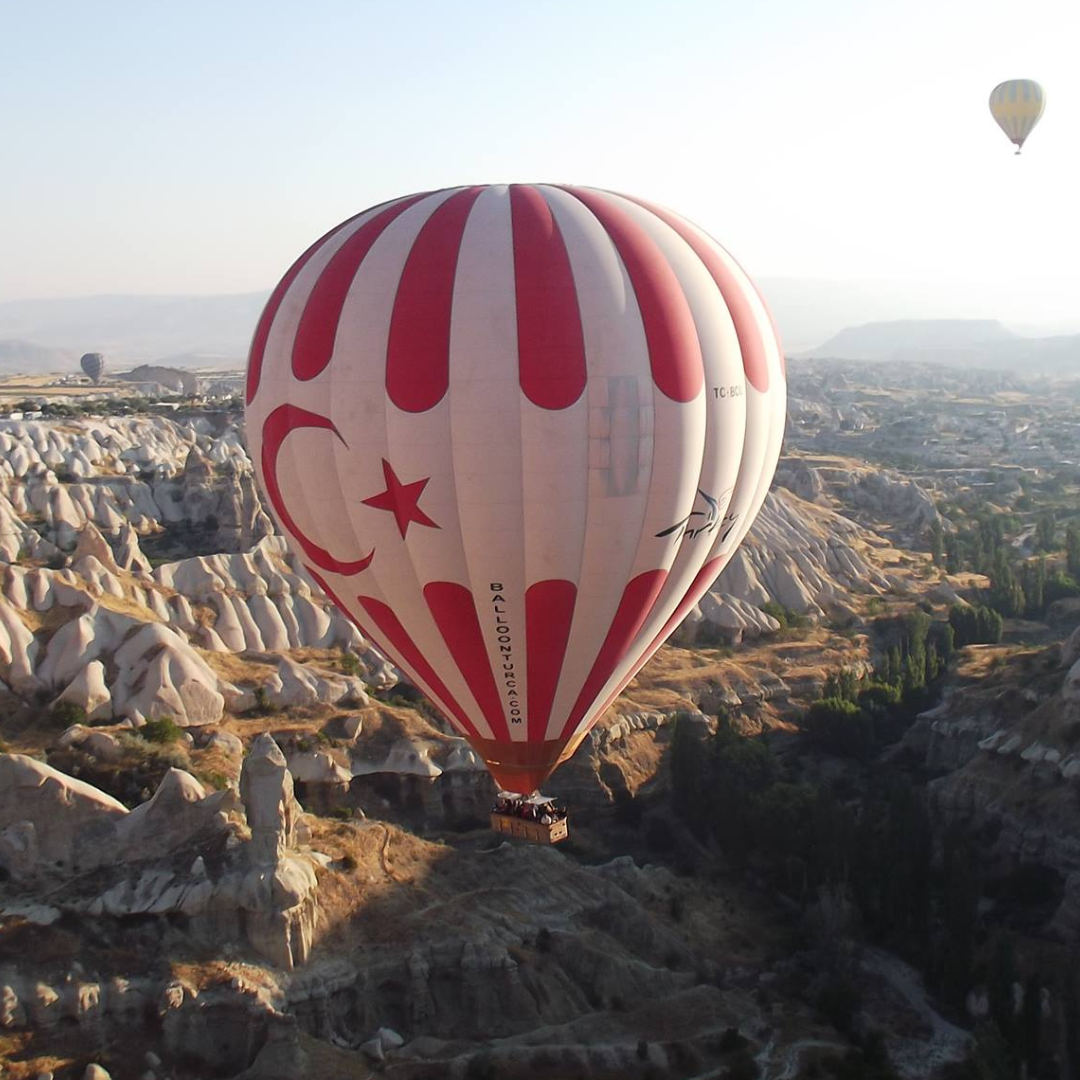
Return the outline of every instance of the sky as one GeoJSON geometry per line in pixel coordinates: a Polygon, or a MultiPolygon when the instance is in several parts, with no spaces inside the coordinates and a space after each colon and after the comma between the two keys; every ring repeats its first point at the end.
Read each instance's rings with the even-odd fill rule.
{"type": "Polygon", "coordinates": [[[1080,2],[1045,0],[1027,10],[1013,0],[813,0],[546,0],[542,3],[222,0],[55,0],[39,4],[0,2],[0,300],[121,293],[212,294],[268,290],[310,242],[349,215],[399,194],[464,183],[551,180],[612,188],[667,204],[707,229],[757,277],[845,283],[898,298],[896,316],[995,317],[1018,326],[1080,325],[1080,64],[1080,2]],[[1046,113],[1019,159],[988,113],[987,98],[996,82],[1035,77],[1048,93],[1046,113]]]}

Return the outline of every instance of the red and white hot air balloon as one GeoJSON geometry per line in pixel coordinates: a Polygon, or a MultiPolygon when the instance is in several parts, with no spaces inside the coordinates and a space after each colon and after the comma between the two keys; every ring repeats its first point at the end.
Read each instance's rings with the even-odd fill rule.
{"type": "Polygon", "coordinates": [[[274,290],[254,335],[247,377],[247,436],[261,483],[288,539],[314,579],[471,742],[504,790],[530,793],[576,748],[593,723],[711,585],[747,531],[771,483],[783,436],[787,389],[781,348],[764,304],[738,263],[710,237],[677,214],[628,196],[570,185],[470,186],[409,196],[369,209],[332,230],[299,258],[274,290]]]}

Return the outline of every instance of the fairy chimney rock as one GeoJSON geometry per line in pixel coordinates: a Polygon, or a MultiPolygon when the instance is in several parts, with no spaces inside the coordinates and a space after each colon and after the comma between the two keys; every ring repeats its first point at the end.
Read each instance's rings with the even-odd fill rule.
{"type": "Polygon", "coordinates": [[[274,739],[264,732],[254,742],[241,770],[240,793],[251,832],[250,858],[255,866],[276,867],[289,847],[294,846],[296,826],[300,811],[293,792],[293,784],[284,755],[274,739]]]}

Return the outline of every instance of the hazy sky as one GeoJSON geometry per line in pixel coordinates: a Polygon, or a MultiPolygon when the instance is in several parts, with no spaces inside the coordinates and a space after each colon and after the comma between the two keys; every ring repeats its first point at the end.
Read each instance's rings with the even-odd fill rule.
{"type": "Polygon", "coordinates": [[[936,314],[1000,317],[1013,322],[1080,321],[1080,63],[1080,2],[1043,0],[1028,13],[1013,0],[812,0],[664,0],[546,0],[542,3],[225,0],[57,0],[37,4],[0,0],[0,300],[122,292],[215,293],[268,289],[309,242],[352,212],[399,194],[460,183],[517,180],[572,181],[628,191],[668,204],[712,232],[757,276],[886,281],[936,314]],[[1047,90],[1047,111],[1020,159],[988,115],[987,96],[997,81],[1036,77],[1047,90]]]}

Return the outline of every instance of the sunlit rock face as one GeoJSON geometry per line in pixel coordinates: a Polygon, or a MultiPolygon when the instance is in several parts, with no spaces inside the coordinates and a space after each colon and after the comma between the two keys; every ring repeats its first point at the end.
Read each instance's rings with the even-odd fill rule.
{"type": "Polygon", "coordinates": [[[21,546],[34,543],[19,515],[30,513],[39,516],[42,538],[68,552],[76,543],[81,530],[89,523],[113,539],[129,525],[144,536],[171,524],[197,528],[205,534],[203,542],[221,551],[244,550],[275,531],[259,500],[251,467],[236,428],[214,436],[208,421],[195,419],[181,423],[163,418],[113,418],[98,420],[77,420],[62,424],[47,422],[0,422],[0,473],[17,482],[19,492],[0,502],[0,551],[14,561],[21,546]]]}
{"type": "MultiPolygon", "coordinates": [[[[828,611],[851,611],[851,593],[874,595],[892,589],[906,589],[902,580],[882,573],[864,554],[870,538],[864,529],[837,513],[808,503],[781,489],[769,493],[755,523],[710,592],[757,606],[772,600],[795,612],[821,617],[828,611]]],[[[699,613],[707,619],[706,608],[699,613]]],[[[729,612],[736,606],[728,602],[729,612]]]]}
{"type": "MultiPolygon", "coordinates": [[[[294,709],[336,704],[364,707],[368,689],[392,687],[398,673],[322,595],[287,551],[261,504],[240,431],[233,425],[215,428],[205,419],[113,418],[64,422],[0,422],[0,480],[7,476],[6,491],[0,491],[0,557],[9,563],[0,585],[0,678],[18,695],[46,692],[98,722],[112,717],[139,726],[147,720],[171,718],[183,727],[199,727],[254,708],[294,709]],[[255,682],[225,677],[205,654],[272,656],[274,665],[255,682]],[[349,673],[293,660],[289,654],[300,649],[346,650],[356,659],[349,673]],[[33,629],[31,616],[49,626],[33,629]]],[[[815,619],[850,612],[850,595],[903,587],[865,557],[871,535],[837,513],[780,490],[770,494],[754,528],[710,593],[688,616],[676,639],[737,641],[775,632],[777,620],[760,609],[769,601],[815,619]]],[[[818,498],[828,485],[803,481],[805,494],[818,498]]]]}

